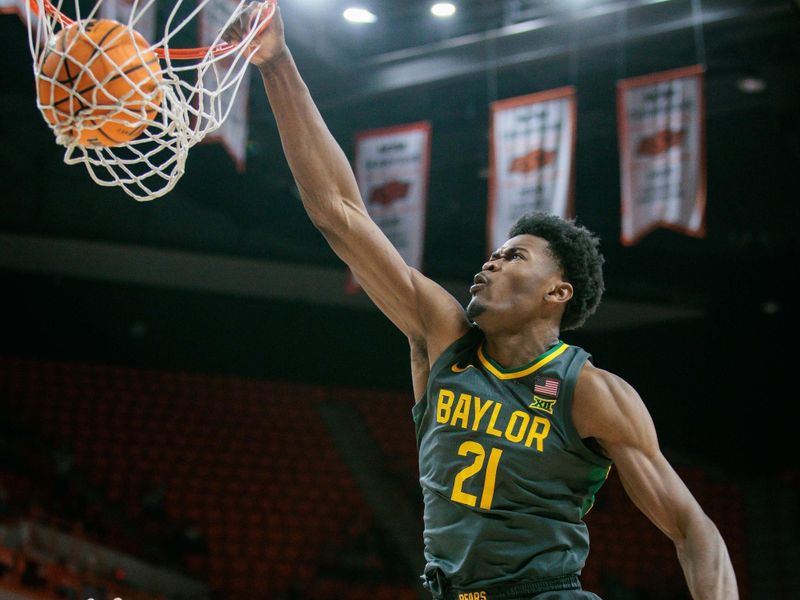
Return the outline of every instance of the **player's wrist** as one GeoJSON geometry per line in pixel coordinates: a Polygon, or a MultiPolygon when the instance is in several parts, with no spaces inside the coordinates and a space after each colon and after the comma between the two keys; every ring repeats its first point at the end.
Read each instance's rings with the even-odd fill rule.
{"type": "Polygon", "coordinates": [[[270,75],[281,66],[290,62],[291,54],[287,46],[285,44],[281,49],[269,57],[258,63],[255,63],[255,65],[261,73],[265,77],[270,75]]]}

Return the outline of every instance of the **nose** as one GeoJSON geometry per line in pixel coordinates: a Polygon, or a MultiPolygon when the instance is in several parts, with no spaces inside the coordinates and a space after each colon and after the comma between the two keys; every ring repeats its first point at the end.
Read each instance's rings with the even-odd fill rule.
{"type": "Polygon", "coordinates": [[[496,261],[492,259],[488,259],[482,266],[482,270],[485,271],[492,272],[497,270],[497,268],[496,261]]]}

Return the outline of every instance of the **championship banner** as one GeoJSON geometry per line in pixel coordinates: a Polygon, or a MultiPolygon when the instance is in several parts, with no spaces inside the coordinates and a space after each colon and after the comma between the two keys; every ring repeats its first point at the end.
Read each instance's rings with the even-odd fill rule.
{"type": "Polygon", "coordinates": [[[705,237],[706,174],[705,109],[703,78],[704,68],[700,65],[618,81],[617,99],[622,191],[622,216],[621,239],[623,245],[634,245],[655,228],[666,227],[694,237],[705,237]]]}
{"type": "MultiPolygon", "coordinates": [[[[245,172],[247,143],[249,132],[249,77],[245,74],[239,86],[230,86],[222,92],[217,102],[219,106],[227,107],[231,100],[231,96],[235,94],[229,113],[218,129],[206,137],[204,142],[221,142],[233,160],[239,173],[245,172]]],[[[201,46],[209,46],[223,41],[217,37],[239,5],[239,0],[212,0],[204,7],[199,20],[199,37],[201,46]]],[[[224,83],[227,69],[249,68],[241,60],[234,63],[232,59],[220,61],[204,75],[209,78],[209,88],[220,88],[214,79],[224,83]]]]}
{"type": "Polygon", "coordinates": [[[132,28],[141,34],[148,42],[153,43],[156,39],[157,15],[157,5],[156,0],[124,0],[104,0],[100,7],[99,14],[100,18],[109,19],[125,24],[129,24],[132,28]],[[135,21],[131,22],[130,17],[135,6],[136,12],[135,21]]]}
{"type": "Polygon", "coordinates": [[[552,90],[498,101],[491,103],[489,171],[489,202],[487,214],[487,239],[489,253],[497,248],[507,239],[510,228],[519,217],[531,211],[539,211],[567,218],[574,216],[573,202],[575,173],[574,154],[576,135],[576,95],[572,85],[552,90]]]}
{"type": "MultiPolygon", "coordinates": [[[[392,243],[409,266],[421,270],[422,266],[430,156],[431,126],[429,122],[419,122],[411,124],[362,132],[356,135],[354,169],[360,192],[370,216],[392,243]]],[[[355,279],[351,273],[346,290],[353,293],[360,289],[355,279]]]]}

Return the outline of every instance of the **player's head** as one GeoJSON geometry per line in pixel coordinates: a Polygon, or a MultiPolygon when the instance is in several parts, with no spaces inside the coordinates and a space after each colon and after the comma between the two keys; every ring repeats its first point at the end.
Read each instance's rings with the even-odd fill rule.
{"type": "Polygon", "coordinates": [[[542,213],[532,213],[523,216],[511,227],[509,240],[491,256],[475,279],[480,284],[472,288],[473,296],[467,310],[468,316],[480,325],[496,326],[526,318],[558,318],[560,330],[574,329],[581,326],[596,310],[604,290],[602,267],[604,260],[599,250],[599,239],[588,230],[573,221],[542,213]]]}

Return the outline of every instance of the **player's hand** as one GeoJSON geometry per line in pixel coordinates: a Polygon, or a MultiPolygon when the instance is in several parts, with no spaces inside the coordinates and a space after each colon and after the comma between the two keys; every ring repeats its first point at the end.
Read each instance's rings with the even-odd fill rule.
{"type": "MultiPolygon", "coordinates": [[[[274,16],[266,28],[255,36],[244,52],[250,57],[250,62],[260,68],[264,68],[278,59],[289,54],[285,41],[283,24],[279,7],[276,6],[274,16]]],[[[265,2],[250,1],[242,10],[228,29],[222,34],[222,38],[229,43],[239,43],[259,20],[266,9],[265,2]]]]}

